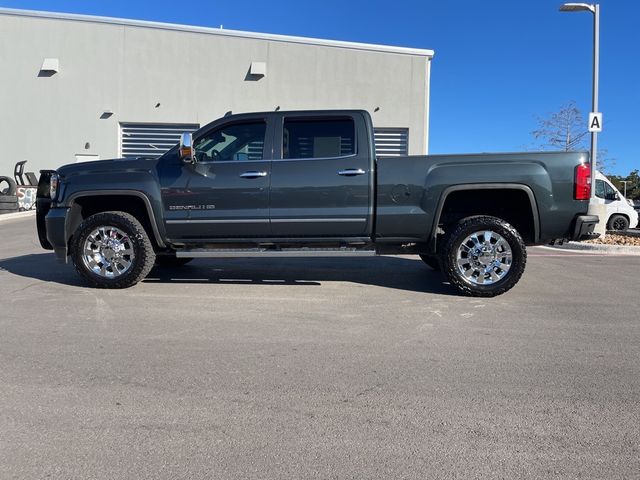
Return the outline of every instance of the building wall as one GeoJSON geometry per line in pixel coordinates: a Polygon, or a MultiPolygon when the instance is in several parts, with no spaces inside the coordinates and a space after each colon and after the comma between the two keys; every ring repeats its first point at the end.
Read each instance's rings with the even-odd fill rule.
{"type": "Polygon", "coordinates": [[[0,13],[0,145],[0,175],[11,175],[15,161],[28,160],[27,169],[35,171],[75,161],[75,154],[97,154],[103,159],[119,156],[119,122],[196,123],[203,125],[231,110],[235,113],[275,109],[278,105],[282,110],[341,108],[365,109],[372,113],[375,127],[409,127],[409,154],[422,154],[427,152],[429,56],[234,36],[219,30],[206,32],[182,31],[163,28],[0,13]],[[59,58],[60,72],[51,76],[38,76],[43,59],[48,57],[59,58]],[[253,61],[266,62],[267,72],[263,79],[247,78],[250,65],[253,61]],[[101,118],[105,109],[114,112],[109,118],[101,118]]]}

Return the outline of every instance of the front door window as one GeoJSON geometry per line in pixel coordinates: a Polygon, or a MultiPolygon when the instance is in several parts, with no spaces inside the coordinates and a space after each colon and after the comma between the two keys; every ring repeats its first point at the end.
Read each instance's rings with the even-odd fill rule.
{"type": "Polygon", "coordinates": [[[215,130],[198,139],[194,145],[197,161],[202,163],[222,161],[253,161],[262,160],[266,128],[266,123],[262,122],[244,123],[228,125],[215,130]]]}

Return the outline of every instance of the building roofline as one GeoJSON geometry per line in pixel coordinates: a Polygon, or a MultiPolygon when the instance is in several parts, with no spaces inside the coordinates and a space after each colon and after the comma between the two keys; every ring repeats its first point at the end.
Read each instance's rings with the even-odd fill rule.
{"type": "Polygon", "coordinates": [[[74,21],[116,25],[205,34],[241,38],[246,38],[280,42],[294,43],[351,49],[419,56],[431,58],[435,55],[433,50],[343,41],[284,35],[260,33],[232,30],[167,23],[109,17],[75,14],[4,8],[0,8],[0,15],[74,21]]]}

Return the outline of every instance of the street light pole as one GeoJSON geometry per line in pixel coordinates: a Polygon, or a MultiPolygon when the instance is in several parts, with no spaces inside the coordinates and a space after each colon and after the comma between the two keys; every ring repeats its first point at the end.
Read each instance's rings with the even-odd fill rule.
{"type": "MultiPolygon", "coordinates": [[[[598,112],[599,69],[599,42],[600,4],[572,3],[565,3],[560,7],[560,11],[564,12],[583,11],[590,11],[593,15],[593,66],[592,89],[592,112],[598,112]]],[[[591,162],[591,179],[592,183],[591,194],[591,198],[595,198],[595,187],[594,189],[597,158],[597,131],[591,131],[591,146],[590,150],[591,162]]]]}
{"type": "MultiPolygon", "coordinates": [[[[599,11],[600,7],[599,4],[595,4],[593,12],[594,16],[593,33],[593,70],[592,93],[592,112],[598,112],[599,71],[599,11]]],[[[591,133],[591,171],[592,185],[594,185],[595,180],[597,152],[597,132],[593,131],[591,133]]],[[[595,196],[595,188],[592,188],[591,193],[593,199],[595,196]]]]}

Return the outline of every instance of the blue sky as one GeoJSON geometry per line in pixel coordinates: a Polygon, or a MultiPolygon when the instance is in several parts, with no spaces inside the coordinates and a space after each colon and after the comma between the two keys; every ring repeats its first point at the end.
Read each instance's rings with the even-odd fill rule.
{"type": "MultiPolygon", "coordinates": [[[[585,115],[591,107],[591,13],[558,13],[559,0],[461,0],[451,1],[411,0],[382,1],[378,0],[235,0],[193,0],[188,2],[113,0],[0,0],[0,5],[6,7],[110,16],[218,27],[222,24],[224,28],[434,49],[436,53],[432,71],[430,153],[513,151],[533,148],[532,132],[536,127],[536,118],[554,111],[569,100],[575,100],[585,115]]],[[[616,161],[611,173],[624,174],[640,166],[640,119],[640,2],[633,0],[601,0],[601,73],[600,108],[604,116],[604,130],[598,142],[616,161]]]]}

